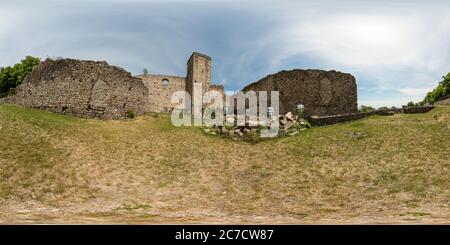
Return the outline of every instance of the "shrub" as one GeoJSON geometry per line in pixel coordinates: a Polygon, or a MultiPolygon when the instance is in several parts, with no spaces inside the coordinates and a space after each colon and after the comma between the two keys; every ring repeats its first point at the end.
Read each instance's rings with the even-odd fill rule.
{"type": "Polygon", "coordinates": [[[133,110],[129,109],[129,111],[128,109],[126,113],[127,117],[128,118],[135,118],[135,114],[133,110]]]}
{"type": "Polygon", "coordinates": [[[370,106],[361,105],[359,111],[362,112],[366,112],[373,111],[376,109],[370,106]]]}

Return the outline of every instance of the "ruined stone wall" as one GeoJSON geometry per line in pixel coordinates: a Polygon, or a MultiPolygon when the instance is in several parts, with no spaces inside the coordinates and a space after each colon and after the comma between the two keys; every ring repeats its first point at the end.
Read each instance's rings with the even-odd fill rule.
{"type": "Polygon", "coordinates": [[[421,113],[425,113],[433,109],[435,107],[433,106],[407,106],[400,109],[402,113],[408,114],[421,113]]]}
{"type": "Polygon", "coordinates": [[[439,100],[432,104],[437,105],[450,105],[450,95],[445,95],[447,96],[444,96],[440,98],[439,99],[439,100]]]}
{"type": "Polygon", "coordinates": [[[148,110],[152,112],[168,112],[172,110],[174,106],[171,102],[171,98],[172,94],[176,91],[185,91],[186,78],[182,77],[175,76],[161,75],[153,75],[147,74],[138,76],[138,78],[141,78],[145,85],[148,89],[149,93],[148,99],[149,105],[148,110]]]}
{"type": "Polygon", "coordinates": [[[312,116],[308,118],[311,123],[318,126],[334,124],[347,122],[364,118],[369,116],[376,115],[386,116],[393,115],[399,113],[411,114],[418,113],[425,113],[435,108],[432,106],[406,106],[402,108],[388,109],[375,110],[366,112],[359,112],[347,114],[343,114],[326,116],[312,116]]]}
{"type": "MultiPolygon", "coordinates": [[[[283,71],[266,77],[245,87],[242,91],[246,92],[251,90],[258,91],[280,91],[280,115],[290,111],[295,112],[298,104],[303,104],[305,109],[306,116],[322,116],[353,113],[357,111],[357,94],[355,78],[352,75],[335,71],[309,70],[304,70],[294,69],[296,70],[283,71]]],[[[268,97],[270,102],[270,93],[268,97]]]]}
{"type": "Polygon", "coordinates": [[[13,96],[10,96],[6,97],[0,98],[0,104],[14,104],[15,102],[15,97],[13,96]]]}
{"type": "Polygon", "coordinates": [[[115,119],[121,118],[127,116],[127,111],[131,110],[137,115],[143,114],[147,110],[148,98],[148,91],[141,79],[133,77],[126,71],[121,68],[109,65],[105,62],[85,61],[71,59],[53,60],[48,59],[34,68],[31,74],[26,77],[17,92],[14,98],[15,103],[21,105],[44,109],[54,112],[68,114],[90,118],[115,119]]]}

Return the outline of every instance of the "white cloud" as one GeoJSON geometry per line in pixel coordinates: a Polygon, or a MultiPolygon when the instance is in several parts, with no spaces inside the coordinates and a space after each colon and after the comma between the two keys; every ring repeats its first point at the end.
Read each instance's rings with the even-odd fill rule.
{"type": "Polygon", "coordinates": [[[413,66],[417,69],[435,70],[449,65],[450,20],[446,13],[450,10],[449,6],[429,8],[425,12],[417,5],[415,9],[405,10],[381,9],[375,12],[371,9],[351,9],[347,11],[333,12],[328,9],[312,13],[298,14],[298,18],[286,19],[286,28],[283,28],[277,41],[281,43],[281,52],[280,59],[299,54],[311,54],[326,61],[343,66],[358,68],[365,68],[397,66],[398,67],[413,66]]]}
{"type": "Polygon", "coordinates": [[[266,47],[275,46],[271,55],[273,69],[281,69],[288,62],[295,62],[299,63],[304,59],[309,59],[318,64],[318,68],[329,69],[335,69],[351,73],[356,76],[359,89],[361,93],[359,97],[360,103],[379,105],[387,102],[397,106],[410,100],[420,101],[427,92],[436,86],[441,76],[449,71],[450,65],[450,18],[447,14],[450,10],[450,5],[439,2],[425,2],[394,3],[382,1],[378,4],[374,3],[362,4],[356,1],[338,8],[336,4],[294,7],[287,11],[288,17],[278,24],[278,31],[271,35],[271,40],[266,40],[266,47]],[[374,92],[378,99],[374,98],[374,92]]]}
{"type": "Polygon", "coordinates": [[[404,94],[409,95],[421,95],[425,94],[433,89],[433,87],[429,87],[425,88],[404,88],[398,89],[398,91],[404,94]]]}
{"type": "Polygon", "coordinates": [[[334,69],[352,73],[357,79],[360,104],[387,102],[397,105],[423,97],[428,90],[436,86],[441,77],[450,70],[450,4],[446,2],[424,2],[414,1],[395,3],[387,1],[323,1],[319,2],[309,1],[266,1],[255,8],[255,2],[240,3],[221,1],[204,1],[176,0],[168,2],[136,0],[132,3],[117,1],[107,4],[102,0],[63,2],[46,0],[38,3],[33,1],[17,2],[0,2],[0,66],[13,64],[26,55],[49,56],[66,56],[85,59],[103,59],[137,73],[145,67],[154,73],[170,73],[184,76],[186,60],[191,51],[205,52],[213,57],[213,78],[215,82],[225,82],[227,89],[235,90],[266,75],[283,69],[302,68],[334,69]]]}
{"type": "Polygon", "coordinates": [[[417,47],[414,40],[418,40],[420,30],[415,29],[419,24],[417,20],[409,21],[405,18],[400,17],[376,15],[371,16],[365,15],[350,15],[346,14],[304,21],[288,31],[292,34],[292,45],[298,44],[297,48],[298,52],[307,51],[311,51],[341,65],[348,66],[368,66],[384,64],[389,65],[407,64],[415,59],[417,47]]]}
{"type": "Polygon", "coordinates": [[[364,98],[360,99],[358,104],[359,106],[363,105],[368,106],[372,106],[376,108],[387,106],[385,107],[391,107],[393,106],[398,107],[402,107],[400,106],[405,105],[410,101],[414,101],[412,100],[407,98],[397,97],[390,97],[392,98],[387,98],[379,99],[381,98],[372,99],[368,99],[364,98]]]}

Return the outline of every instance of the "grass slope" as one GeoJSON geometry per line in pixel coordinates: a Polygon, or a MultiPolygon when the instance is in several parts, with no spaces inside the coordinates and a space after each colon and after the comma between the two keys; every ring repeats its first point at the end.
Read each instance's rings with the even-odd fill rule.
{"type": "Polygon", "coordinates": [[[12,105],[0,105],[0,222],[132,222],[159,222],[274,223],[413,222],[450,222],[450,161],[449,157],[450,135],[450,106],[439,107],[428,113],[390,116],[375,116],[350,123],[314,128],[292,137],[266,141],[256,144],[226,140],[218,137],[205,135],[197,128],[174,128],[167,115],[150,114],[133,120],[107,121],[81,119],[12,105]]]}

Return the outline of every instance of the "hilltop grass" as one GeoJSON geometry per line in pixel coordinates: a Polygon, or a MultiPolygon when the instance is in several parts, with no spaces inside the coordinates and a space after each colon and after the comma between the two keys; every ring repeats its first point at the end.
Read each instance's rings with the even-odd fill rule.
{"type": "Polygon", "coordinates": [[[425,114],[405,114],[390,116],[376,116],[348,123],[314,128],[294,136],[264,141],[254,144],[233,141],[203,134],[198,128],[188,127],[176,128],[171,125],[169,116],[162,114],[150,114],[131,120],[107,121],[82,119],[11,105],[0,105],[0,213],[12,215],[12,222],[19,222],[25,218],[15,212],[26,207],[31,216],[46,214],[46,218],[35,218],[37,222],[62,215],[51,211],[56,208],[64,214],[60,222],[70,222],[81,216],[91,219],[133,222],[172,221],[182,222],[189,220],[223,222],[241,220],[249,222],[316,222],[326,219],[342,222],[361,219],[371,221],[380,219],[401,220],[441,219],[449,222],[450,178],[450,161],[448,151],[450,143],[450,107],[439,107],[425,114]]]}

